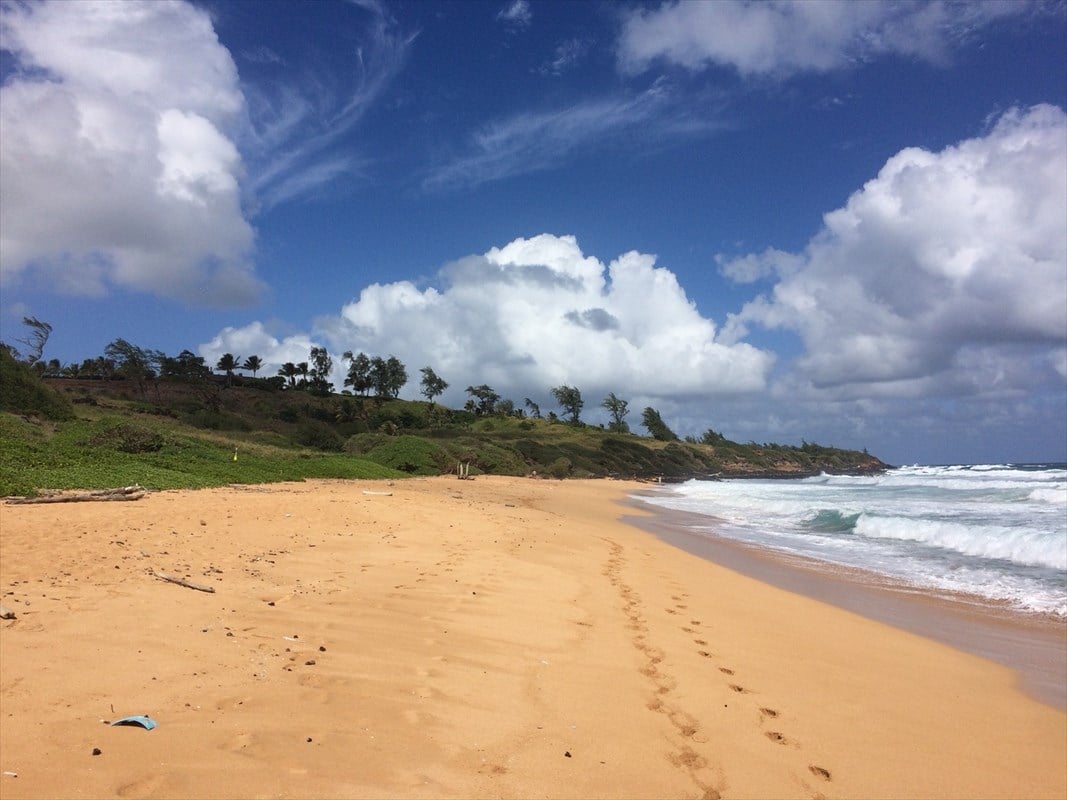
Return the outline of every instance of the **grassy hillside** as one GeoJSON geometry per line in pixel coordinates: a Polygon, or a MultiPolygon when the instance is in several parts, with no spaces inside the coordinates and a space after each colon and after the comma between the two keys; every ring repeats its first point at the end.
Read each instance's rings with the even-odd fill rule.
{"type": "MultiPolygon", "coordinates": [[[[469,464],[472,476],[481,473],[567,477],[683,478],[693,476],[796,476],[824,472],[876,472],[886,466],[868,454],[816,446],[744,445],[721,439],[712,445],[689,442],[668,442],[555,421],[507,416],[484,417],[422,402],[340,396],[319,397],[299,390],[282,391],[271,382],[245,380],[231,388],[210,380],[197,384],[157,381],[142,387],[126,381],[39,379],[18,363],[18,393],[5,392],[0,421],[0,495],[23,494],[50,488],[101,488],[138,482],[150,488],[196,487],[321,477],[376,478],[449,473],[460,463],[469,464]]],[[[2,378],[8,382],[10,363],[2,378]]]]}

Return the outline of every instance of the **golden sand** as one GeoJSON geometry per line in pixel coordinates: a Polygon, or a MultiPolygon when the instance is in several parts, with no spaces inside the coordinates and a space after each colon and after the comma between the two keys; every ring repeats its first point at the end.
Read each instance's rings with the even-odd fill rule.
{"type": "Polygon", "coordinates": [[[1064,797],[1067,793],[1067,714],[1022,695],[1009,668],[736,574],[617,521],[632,483],[481,478],[472,481],[438,478],[381,483],[328,481],[152,494],[138,502],[0,506],[0,601],[18,616],[0,624],[0,797],[24,797],[337,797],[1064,797]],[[154,731],[103,724],[130,714],[147,714],[159,723],[154,731]],[[159,580],[157,571],[215,588],[207,593],[159,580]]]}

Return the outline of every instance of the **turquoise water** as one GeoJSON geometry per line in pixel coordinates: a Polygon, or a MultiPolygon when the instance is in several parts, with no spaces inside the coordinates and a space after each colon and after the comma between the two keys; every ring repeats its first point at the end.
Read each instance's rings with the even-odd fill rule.
{"type": "Polygon", "coordinates": [[[702,535],[724,537],[841,566],[862,569],[920,589],[959,593],[1010,604],[1018,609],[1067,617],[1067,464],[1015,465],[916,466],[897,468],[877,477],[825,476],[796,480],[750,480],[694,481],[666,488],[643,501],[707,517],[707,525],[697,524],[694,530],[702,535]]]}

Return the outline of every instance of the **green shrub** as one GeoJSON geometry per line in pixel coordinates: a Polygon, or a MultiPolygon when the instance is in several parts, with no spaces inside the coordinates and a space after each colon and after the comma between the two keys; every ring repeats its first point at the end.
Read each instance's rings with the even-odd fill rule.
{"type": "Polygon", "coordinates": [[[319,450],[331,452],[338,452],[344,450],[344,441],[334,430],[327,425],[316,420],[307,420],[298,427],[295,438],[299,444],[319,450]]]}
{"type": "Polygon", "coordinates": [[[547,467],[545,471],[549,476],[561,479],[570,476],[572,468],[572,462],[567,457],[560,457],[554,461],[547,467]]]}
{"type": "Polygon", "coordinates": [[[452,459],[445,449],[429,440],[409,435],[402,435],[394,438],[390,437],[365,453],[366,458],[374,462],[409,474],[426,475],[436,475],[447,471],[452,459]]]}
{"type": "Polygon", "coordinates": [[[126,453],[138,453],[157,452],[163,448],[164,439],[161,433],[130,423],[121,422],[117,424],[107,423],[107,427],[94,434],[89,440],[89,444],[94,447],[104,448],[126,453]]]}
{"type": "Polygon", "coordinates": [[[44,384],[38,375],[26,364],[16,360],[6,348],[0,346],[0,411],[39,416],[57,421],[74,418],[73,408],[68,399],[44,384]]]}

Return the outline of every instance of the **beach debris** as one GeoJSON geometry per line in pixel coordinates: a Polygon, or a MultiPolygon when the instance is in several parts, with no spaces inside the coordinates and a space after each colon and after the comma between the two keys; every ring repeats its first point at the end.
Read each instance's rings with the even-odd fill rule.
{"type": "Polygon", "coordinates": [[[11,771],[4,771],[3,774],[6,778],[7,777],[17,778],[18,776],[17,772],[11,771]]]}
{"type": "Polygon", "coordinates": [[[470,462],[459,462],[457,465],[457,477],[461,480],[470,480],[470,462]]]}
{"type": "Polygon", "coordinates": [[[567,758],[571,758],[572,756],[571,752],[569,751],[565,751],[564,756],[567,758]]]}
{"type": "Polygon", "coordinates": [[[121,726],[138,726],[147,730],[151,730],[157,727],[157,723],[146,715],[132,715],[115,720],[110,723],[110,727],[121,726]]]}
{"type": "Polygon", "coordinates": [[[150,574],[164,581],[172,583],[199,591],[210,593],[214,593],[215,589],[213,587],[189,581],[183,578],[156,571],[150,571],[150,574]]]}
{"type": "Polygon", "coordinates": [[[0,604],[0,619],[9,620],[16,619],[16,615],[14,611],[7,607],[0,604]]]}
{"type": "Polygon", "coordinates": [[[102,750],[98,747],[94,747],[93,749],[92,747],[91,755],[96,756],[98,756],[102,754],[102,750]]]}
{"type": "Polygon", "coordinates": [[[391,492],[383,492],[377,491],[363,490],[362,494],[372,496],[391,496],[394,494],[391,492]]]}
{"type": "Polygon", "coordinates": [[[305,665],[310,666],[314,666],[317,662],[313,659],[310,659],[305,661],[305,665]]]}
{"type": "Polygon", "coordinates": [[[138,500],[146,495],[146,490],[138,484],[128,486],[71,494],[52,493],[36,497],[15,497],[7,499],[7,504],[36,504],[99,501],[126,501],[138,500]]]}

